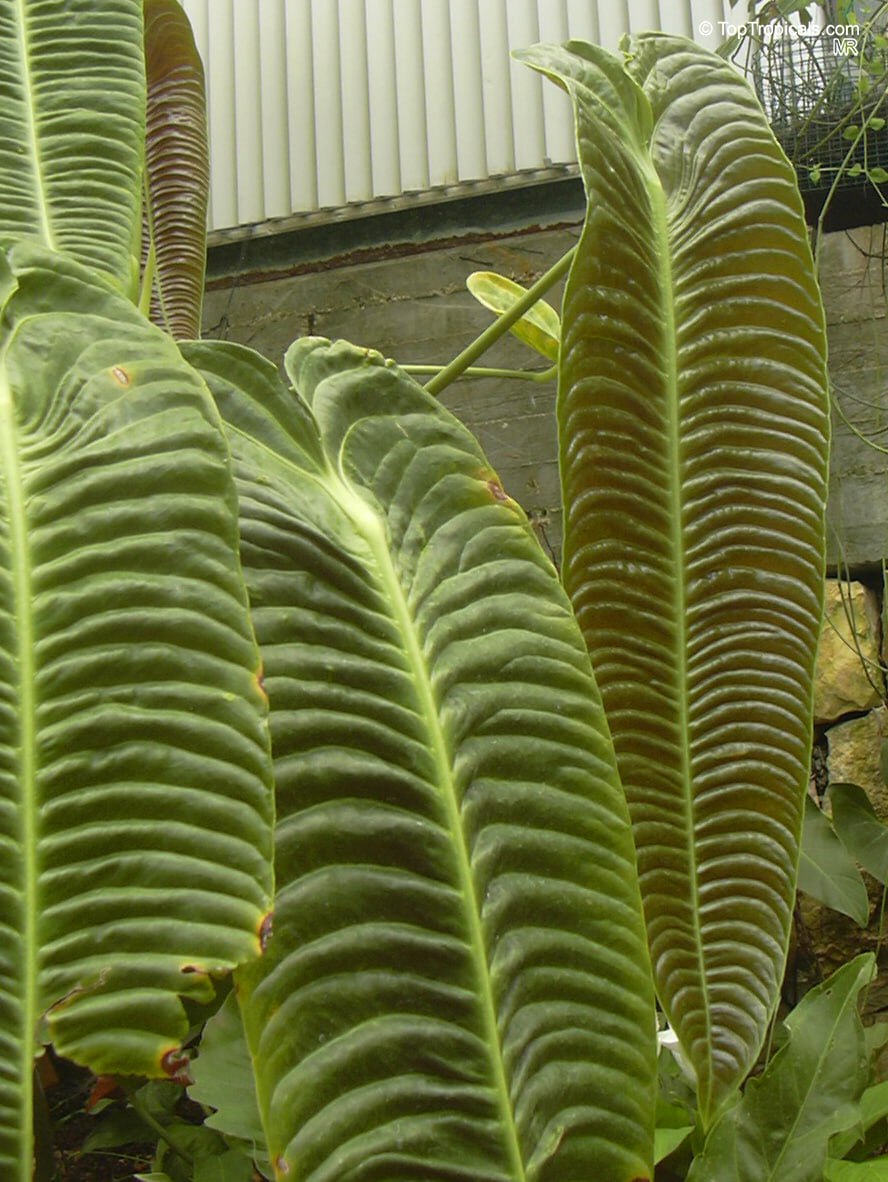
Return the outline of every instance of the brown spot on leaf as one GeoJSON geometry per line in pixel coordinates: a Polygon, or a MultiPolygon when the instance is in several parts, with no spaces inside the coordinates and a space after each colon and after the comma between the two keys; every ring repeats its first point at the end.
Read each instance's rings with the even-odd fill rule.
{"type": "Polygon", "coordinates": [[[261,952],[265,952],[272,937],[273,933],[273,912],[268,912],[263,918],[260,925],[258,934],[261,952]]]}
{"type": "Polygon", "coordinates": [[[500,484],[494,477],[487,481],[487,487],[496,501],[502,502],[506,502],[510,499],[500,484]]]}
{"type": "Polygon", "coordinates": [[[284,1176],[290,1173],[290,1164],[283,1155],[278,1155],[273,1163],[276,1171],[279,1176],[284,1176]]]}
{"type": "Polygon", "coordinates": [[[112,375],[119,385],[123,386],[127,386],[130,384],[131,380],[130,374],[123,368],[119,366],[114,366],[111,370],[112,375]]]}
{"type": "Polygon", "coordinates": [[[264,702],[268,703],[268,697],[265,685],[264,666],[260,665],[259,669],[255,675],[255,683],[264,702]]]}

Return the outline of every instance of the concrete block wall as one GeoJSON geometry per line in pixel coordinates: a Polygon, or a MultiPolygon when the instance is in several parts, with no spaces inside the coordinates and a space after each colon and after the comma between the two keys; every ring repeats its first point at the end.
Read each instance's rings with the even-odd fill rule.
{"type": "MultiPolygon", "coordinates": [[[[583,207],[569,201],[553,217],[540,217],[535,207],[503,229],[470,227],[459,234],[430,217],[420,241],[401,241],[290,266],[283,257],[277,267],[267,238],[261,268],[251,268],[248,260],[240,271],[211,281],[205,304],[205,335],[247,343],[277,362],[295,337],[316,334],[374,348],[401,363],[446,363],[492,321],[466,290],[465,279],[474,270],[495,270],[527,285],[535,280],[578,240],[583,207]]],[[[821,256],[834,396],[828,556],[831,567],[875,574],[888,551],[888,263],[884,226],[825,235],[821,256]]],[[[556,561],[560,554],[561,518],[553,386],[491,379],[462,380],[442,392],[442,401],[475,432],[509,494],[524,507],[556,561]]],[[[509,335],[484,357],[482,365],[514,367],[540,366],[541,360],[509,335]]],[[[560,290],[551,297],[557,308],[560,290]]]]}

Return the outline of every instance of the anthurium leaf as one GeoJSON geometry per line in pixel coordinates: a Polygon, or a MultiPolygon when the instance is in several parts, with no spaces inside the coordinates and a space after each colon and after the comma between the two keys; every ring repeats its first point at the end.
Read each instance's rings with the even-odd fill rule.
{"type": "Polygon", "coordinates": [[[845,847],[856,862],[883,884],[888,884],[888,827],[877,816],[865,791],[857,785],[846,783],[830,783],[829,796],[835,830],[845,847]]]}
{"type": "MultiPolygon", "coordinates": [[[[560,344],[560,320],[556,311],[544,300],[539,300],[510,330],[514,335],[550,361],[557,361],[560,344]]],[[[467,288],[478,302],[498,315],[508,312],[527,294],[527,289],[516,282],[494,272],[473,272],[467,279],[467,288]]]]}
{"type": "Polygon", "coordinates": [[[869,953],[845,965],[826,982],[808,993],[786,1020],[787,1039],[760,1077],[749,1080],[739,1101],[722,1116],[711,1131],[687,1178],[690,1182],[821,1182],[830,1136],[859,1122],[859,1100],[867,1081],[868,1065],[863,1029],[857,1010],[859,993],[874,977],[875,961],[869,953]]]}
{"type": "Polygon", "coordinates": [[[151,289],[150,318],[177,338],[199,337],[205,271],[209,168],[204,71],[187,17],[178,0],[144,0],[147,112],[143,263],[151,289]]]}
{"type": "Polygon", "coordinates": [[[141,0],[30,0],[0,0],[0,84],[4,98],[0,108],[0,239],[27,236],[99,270],[133,299],[137,291],[137,248],[142,176],[145,99],[141,0]]]}
{"type": "Polygon", "coordinates": [[[210,997],[214,977],[259,952],[259,929],[269,906],[272,804],[265,701],[239,564],[236,504],[225,439],[204,384],[182,361],[174,344],[91,271],[41,248],[19,243],[7,258],[15,286],[5,304],[0,345],[0,865],[0,1059],[0,1176],[11,1181],[31,1177],[29,1089],[37,1034],[99,1074],[172,1075],[182,1063],[176,1049],[189,1028],[181,997],[210,997]]]}
{"type": "Polygon", "coordinates": [[[864,928],[869,921],[869,900],[865,885],[857,865],[821,810],[811,798],[806,797],[798,880],[798,888],[825,905],[848,916],[864,928]]]}
{"type": "Polygon", "coordinates": [[[264,1134],[256,1096],[252,1062],[236,996],[232,991],[225,1000],[217,1013],[206,1024],[201,1037],[199,1056],[191,1064],[190,1073],[194,1082],[189,1091],[191,1098],[201,1105],[216,1110],[204,1123],[225,1134],[251,1143],[258,1156],[267,1157],[264,1134]]]}
{"type": "Polygon", "coordinates": [[[281,387],[273,368],[230,346],[187,345],[183,351],[204,373],[227,423],[239,489],[243,556],[270,699],[279,811],[276,863],[279,890],[271,939],[259,972],[238,972],[238,992],[257,1073],[257,1091],[276,1175],[340,1182],[376,1177],[488,1182],[523,1179],[600,1178],[620,1182],[651,1178],[655,1100],[655,1024],[629,823],[587,654],[565,595],[525,520],[468,432],[414,381],[378,354],[311,339],[293,346],[286,363],[304,404],[281,387]],[[315,447],[306,446],[307,405],[317,422],[315,447]]]}
{"type": "Polygon", "coordinates": [[[537,47],[519,56],[566,87],[574,102],[580,163],[588,200],[587,217],[565,292],[558,409],[565,515],[564,577],[586,637],[606,708],[634,827],[648,933],[659,998],[696,1071],[704,1126],[730,1097],[754,1064],[778,998],[790,928],[812,721],[812,679],[822,609],[828,410],[823,315],[794,175],[749,88],[729,63],[682,38],[647,33],[630,41],[625,63],[591,46],[537,47]]]}

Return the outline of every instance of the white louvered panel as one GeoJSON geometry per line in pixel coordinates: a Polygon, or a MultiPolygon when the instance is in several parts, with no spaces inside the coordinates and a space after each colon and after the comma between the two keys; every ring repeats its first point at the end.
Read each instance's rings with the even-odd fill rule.
{"type": "Polygon", "coordinates": [[[586,0],[568,0],[567,6],[569,26],[571,37],[596,44],[601,42],[600,27],[598,17],[597,4],[591,4],[586,0]]]}
{"type": "MultiPolygon", "coordinates": [[[[237,210],[239,223],[250,223],[261,220],[266,216],[262,131],[262,69],[258,14],[243,4],[243,0],[233,0],[234,91],[235,95],[235,139],[237,171],[237,210]]],[[[260,12],[266,10],[275,0],[263,0],[260,12]]]]}
{"type": "Polygon", "coordinates": [[[457,174],[461,181],[482,179],[496,172],[488,160],[485,122],[483,116],[484,96],[481,51],[480,16],[477,0],[451,0],[451,35],[457,174]]]}
{"type": "MultiPolygon", "coordinates": [[[[546,159],[545,129],[543,114],[542,91],[543,81],[538,74],[522,64],[513,61],[511,78],[514,140],[516,169],[540,168],[546,159]]],[[[528,46],[539,42],[538,0],[509,0],[507,7],[509,39],[511,48],[528,46]]]]}
{"type": "Polygon", "coordinates": [[[211,152],[211,226],[221,228],[475,181],[572,162],[576,158],[570,106],[564,93],[509,57],[510,50],[542,41],[589,40],[615,50],[623,34],[653,27],[691,36],[713,48],[723,39],[723,22],[740,23],[747,7],[743,0],[731,8],[731,0],[183,0],[207,69],[211,152]]]}
{"type": "Polygon", "coordinates": [[[398,106],[396,82],[394,16],[391,0],[367,0],[367,21],[368,94],[371,117],[370,143],[374,196],[394,196],[402,192],[398,106]]]}
{"type": "Polygon", "coordinates": [[[318,176],[316,164],[315,97],[315,74],[312,52],[312,0],[285,0],[288,122],[288,141],[282,148],[280,167],[288,170],[291,212],[316,209],[318,205],[318,176]]]}
{"type": "MultiPolygon", "coordinates": [[[[660,5],[657,0],[632,0],[632,3],[627,5],[627,12],[629,31],[635,33],[653,29],[663,29],[660,13],[660,5]]],[[[671,6],[667,4],[663,6],[667,8],[671,6]]],[[[673,3],[672,8],[676,7],[673,3]]]]}
{"type": "Polygon", "coordinates": [[[346,203],[345,172],[343,148],[343,106],[342,99],[339,7],[335,0],[312,0],[312,32],[311,51],[313,59],[315,80],[315,102],[314,107],[318,201],[320,207],[340,206],[346,203]]]}
{"type": "Polygon", "coordinates": [[[396,88],[398,113],[398,133],[402,187],[405,192],[423,190],[429,187],[425,93],[423,70],[421,0],[392,0],[394,16],[396,88]]]}
{"type": "Polygon", "coordinates": [[[622,37],[629,31],[630,22],[629,17],[629,5],[628,0],[604,0],[598,5],[599,43],[612,52],[616,50],[622,37]]]}
{"type": "Polygon", "coordinates": [[[493,176],[514,172],[516,166],[512,129],[513,123],[511,77],[506,0],[486,0],[479,8],[480,62],[482,74],[482,116],[484,129],[488,171],[493,176]]]}
{"type": "Polygon", "coordinates": [[[342,149],[344,159],[345,195],[347,201],[365,201],[374,197],[372,172],[371,133],[367,55],[367,33],[364,0],[339,0],[339,22],[341,54],[341,83],[343,128],[342,149]]]}
{"type": "Polygon", "coordinates": [[[212,225],[217,226],[229,226],[238,224],[237,194],[237,161],[235,147],[235,110],[232,0],[213,0],[212,17],[203,28],[207,41],[202,45],[198,44],[205,64],[209,115],[209,130],[212,225]]]}
{"type": "Polygon", "coordinates": [[[429,183],[432,187],[454,184],[458,181],[454,94],[449,4],[440,0],[422,0],[421,11],[422,37],[422,55],[424,79],[429,183]]]}
{"type": "Polygon", "coordinates": [[[265,0],[259,10],[259,23],[260,91],[262,172],[264,185],[264,217],[282,217],[292,212],[287,151],[289,140],[288,118],[290,107],[288,95],[288,74],[285,0],[265,0]]]}
{"type": "MultiPolygon", "coordinates": [[[[561,88],[544,81],[542,87],[543,112],[546,146],[546,160],[556,164],[570,163],[576,159],[575,137],[570,99],[561,88]]],[[[538,0],[539,20],[539,41],[543,43],[563,43],[571,37],[566,0],[538,0]]]]}

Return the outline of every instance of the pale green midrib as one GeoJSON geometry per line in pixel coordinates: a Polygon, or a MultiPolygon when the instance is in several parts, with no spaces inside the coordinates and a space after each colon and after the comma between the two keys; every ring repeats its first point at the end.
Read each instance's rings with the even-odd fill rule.
{"type": "Polygon", "coordinates": [[[36,118],[30,61],[30,49],[27,30],[27,14],[28,0],[18,0],[18,16],[17,25],[19,33],[20,58],[25,97],[25,107],[27,114],[27,132],[30,143],[30,157],[32,165],[40,223],[45,244],[55,250],[57,246],[49,215],[49,205],[43,172],[36,118]]]}
{"type": "Polygon", "coordinates": [[[18,626],[16,632],[18,643],[20,743],[20,812],[23,847],[22,853],[24,929],[22,933],[23,980],[20,1083],[22,1094],[22,1182],[29,1182],[31,1173],[30,1141],[33,1118],[33,1099],[31,1085],[33,1069],[33,1046],[37,1017],[37,875],[36,852],[35,713],[33,643],[33,621],[31,607],[31,571],[12,392],[7,381],[4,350],[0,357],[0,467],[6,475],[14,606],[18,626]]]}
{"type": "Polygon", "coordinates": [[[342,509],[364,537],[375,560],[401,636],[431,743],[434,764],[440,770],[440,782],[452,834],[462,895],[465,901],[472,956],[477,967],[482,1017],[505,1135],[506,1149],[513,1170],[515,1182],[526,1182],[524,1162],[511,1103],[488,968],[486,951],[480,921],[480,909],[463,832],[447,750],[421,645],[387,544],[384,526],[369,504],[350,488],[346,478],[331,471],[329,488],[342,509]]]}
{"type": "MultiPolygon", "coordinates": [[[[671,249],[664,193],[652,161],[647,160],[644,169],[651,203],[652,219],[657,241],[654,249],[659,262],[660,289],[662,296],[663,330],[660,354],[665,363],[668,409],[669,489],[671,536],[670,540],[675,576],[673,583],[673,607],[676,628],[675,669],[677,687],[680,772],[685,789],[685,806],[690,900],[694,926],[693,930],[706,1034],[707,1054],[712,1051],[712,1026],[703,942],[700,926],[698,871],[695,837],[693,790],[689,741],[689,686],[687,664],[688,645],[684,542],[681,527],[683,505],[680,472],[681,468],[679,393],[675,295],[675,278],[671,262],[671,249]]],[[[707,1107],[711,1101],[712,1079],[710,1062],[709,1095],[706,1099],[707,1107]]]]}

